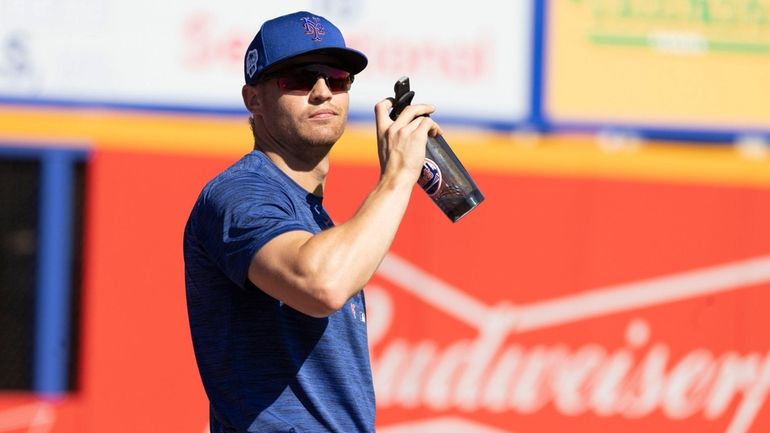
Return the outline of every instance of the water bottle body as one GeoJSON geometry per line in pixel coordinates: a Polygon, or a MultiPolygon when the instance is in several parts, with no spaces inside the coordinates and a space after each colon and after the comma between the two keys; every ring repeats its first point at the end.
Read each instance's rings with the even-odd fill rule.
{"type": "Polygon", "coordinates": [[[429,137],[426,150],[426,156],[421,174],[418,183],[431,198],[445,215],[453,222],[457,221],[476,207],[484,200],[484,196],[442,136],[429,137]]]}

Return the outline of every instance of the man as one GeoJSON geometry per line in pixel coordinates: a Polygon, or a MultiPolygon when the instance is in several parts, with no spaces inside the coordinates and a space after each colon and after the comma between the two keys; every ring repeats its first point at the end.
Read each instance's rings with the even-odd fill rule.
{"type": "Polygon", "coordinates": [[[351,219],[335,227],[321,204],[329,166],[328,153],[343,132],[347,121],[350,88],[354,75],[364,69],[368,60],[360,52],[347,48],[339,30],[328,20],[305,11],[266,21],[246,51],[243,95],[254,136],[254,150],[207,184],[194,205],[184,233],[184,247],[188,310],[194,347],[201,377],[210,401],[211,432],[374,432],[375,405],[366,335],[366,311],[362,288],[378,267],[393,240],[422,167],[427,137],[442,132],[428,116],[434,108],[424,105],[409,106],[395,122],[388,119],[393,99],[384,100],[375,105],[377,142],[381,168],[379,181],[351,219]]]}

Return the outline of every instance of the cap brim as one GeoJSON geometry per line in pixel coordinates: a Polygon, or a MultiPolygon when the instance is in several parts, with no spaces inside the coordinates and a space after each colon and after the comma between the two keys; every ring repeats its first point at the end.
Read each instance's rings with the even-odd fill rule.
{"type": "Polygon", "coordinates": [[[348,48],[327,47],[308,51],[275,61],[272,65],[262,71],[253,81],[257,81],[260,77],[295,63],[299,64],[303,63],[301,58],[311,55],[321,55],[329,58],[329,63],[333,66],[338,67],[355,75],[361,72],[368,64],[368,59],[364,54],[356,50],[348,48]]]}

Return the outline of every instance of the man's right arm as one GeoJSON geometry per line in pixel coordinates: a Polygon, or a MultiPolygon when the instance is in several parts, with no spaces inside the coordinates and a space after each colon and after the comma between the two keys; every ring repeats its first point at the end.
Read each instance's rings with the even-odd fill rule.
{"type": "Polygon", "coordinates": [[[378,103],[375,108],[381,176],[377,184],[353,216],[344,223],[314,235],[303,231],[291,231],[278,236],[267,243],[256,253],[249,267],[248,276],[252,283],[268,294],[297,310],[314,317],[325,317],[336,311],[369,281],[390,247],[407,207],[413,187],[420,173],[423,163],[428,135],[434,136],[440,133],[438,125],[426,116],[434,110],[428,105],[413,105],[406,108],[395,122],[387,117],[393,101],[389,99],[378,103]]]}

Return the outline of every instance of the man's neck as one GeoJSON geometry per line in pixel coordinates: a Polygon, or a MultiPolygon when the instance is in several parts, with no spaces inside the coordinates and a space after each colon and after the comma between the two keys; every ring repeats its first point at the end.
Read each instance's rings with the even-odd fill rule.
{"type": "Polygon", "coordinates": [[[257,148],[267,155],[275,165],[292,179],[305,190],[318,196],[323,196],[325,182],[329,169],[328,151],[324,155],[319,155],[309,160],[301,160],[290,155],[283,155],[275,151],[257,148]]]}

